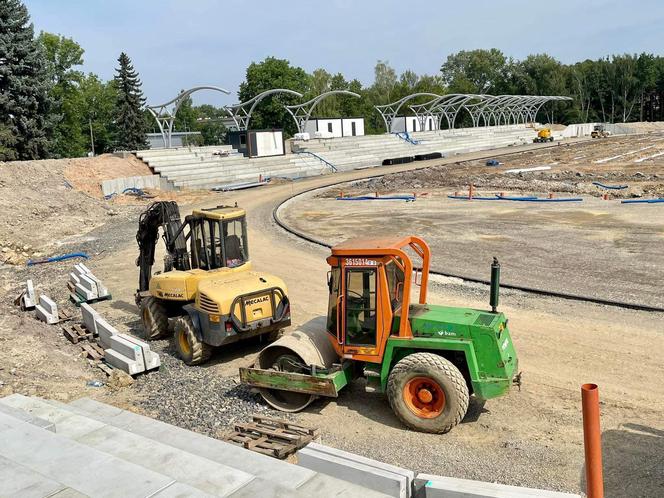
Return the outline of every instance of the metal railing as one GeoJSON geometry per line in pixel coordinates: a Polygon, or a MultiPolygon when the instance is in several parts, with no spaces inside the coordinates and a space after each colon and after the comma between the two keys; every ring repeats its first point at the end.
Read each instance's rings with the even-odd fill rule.
{"type": "Polygon", "coordinates": [[[296,154],[306,154],[312,156],[320,161],[332,169],[332,171],[337,172],[338,172],[338,170],[333,164],[317,154],[313,152],[304,150],[302,151],[293,152],[296,154]]]}

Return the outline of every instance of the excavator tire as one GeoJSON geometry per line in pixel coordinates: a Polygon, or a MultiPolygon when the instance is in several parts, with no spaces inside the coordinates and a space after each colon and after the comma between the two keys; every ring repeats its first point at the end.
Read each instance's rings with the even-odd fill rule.
{"type": "Polygon", "coordinates": [[[209,359],[212,353],[212,347],[199,340],[196,335],[194,326],[191,319],[188,315],[177,318],[174,325],[174,333],[173,337],[175,350],[184,363],[191,366],[203,363],[209,359]]]}
{"type": "Polygon", "coordinates": [[[394,412],[403,423],[412,429],[423,432],[436,433],[446,433],[459,424],[467,412],[469,401],[469,390],[463,375],[453,363],[443,357],[430,353],[413,353],[400,360],[393,368],[388,378],[387,397],[394,412]]]}
{"type": "Polygon", "coordinates": [[[169,331],[168,322],[168,316],[165,308],[159,300],[151,296],[143,298],[140,302],[140,310],[143,327],[143,338],[147,340],[153,340],[161,338],[167,335],[169,331]]]}

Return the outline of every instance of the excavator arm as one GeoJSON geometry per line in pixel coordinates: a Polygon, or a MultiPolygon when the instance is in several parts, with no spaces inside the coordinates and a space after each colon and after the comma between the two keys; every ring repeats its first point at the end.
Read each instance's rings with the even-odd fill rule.
{"type": "Polygon", "coordinates": [[[166,247],[167,254],[164,271],[169,271],[173,269],[182,270],[190,270],[190,263],[186,240],[183,230],[185,225],[182,224],[178,204],[174,201],[159,201],[151,204],[140,216],[136,238],[139,248],[139,255],[135,263],[140,268],[138,293],[148,290],[151,277],[156,245],[159,233],[159,227],[163,228],[163,236],[166,247]]]}

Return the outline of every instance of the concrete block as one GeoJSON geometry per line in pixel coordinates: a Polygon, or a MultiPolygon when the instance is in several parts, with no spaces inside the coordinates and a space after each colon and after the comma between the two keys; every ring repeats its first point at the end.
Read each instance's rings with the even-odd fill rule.
{"type": "Polygon", "coordinates": [[[36,296],[32,280],[26,280],[26,288],[25,293],[21,296],[21,302],[22,308],[26,310],[31,310],[35,308],[36,304],[36,296]]]}
{"type": "Polygon", "coordinates": [[[326,497],[330,496],[348,498],[387,498],[394,495],[387,494],[370,489],[366,486],[362,486],[343,480],[339,479],[320,473],[318,473],[302,485],[297,488],[297,491],[311,497],[326,497]]]}
{"type": "MultiPolygon", "coordinates": [[[[75,286],[75,293],[81,298],[86,301],[92,300],[96,299],[97,295],[95,290],[94,292],[85,288],[82,283],[76,283],[75,286]]],[[[95,288],[96,290],[96,285],[95,288]]]]}
{"type": "Polygon", "coordinates": [[[142,348],[138,345],[128,340],[126,334],[117,334],[110,337],[110,348],[120,354],[142,365],[144,370],[145,365],[142,348]]]}
{"type": "Polygon", "coordinates": [[[120,369],[133,376],[144,371],[145,369],[143,361],[139,362],[123,355],[112,349],[106,349],[104,352],[104,357],[107,363],[108,363],[114,367],[120,369]]]}
{"type": "Polygon", "coordinates": [[[86,303],[82,303],[80,307],[82,315],[83,325],[84,323],[85,328],[94,334],[98,333],[97,325],[96,321],[101,318],[97,311],[93,309],[90,305],[86,303]]]}
{"type": "MultiPolygon", "coordinates": [[[[112,336],[119,334],[117,330],[104,319],[99,315],[97,314],[93,319],[98,335],[98,340],[103,349],[111,348],[111,343],[110,341],[112,336]]],[[[88,306],[90,305],[84,304],[82,306],[88,306]]]]}
{"type": "Polygon", "coordinates": [[[84,274],[80,276],[80,283],[76,285],[77,291],[82,289],[83,293],[82,295],[89,299],[96,299],[98,296],[98,289],[97,284],[92,275],[84,274]],[[87,297],[91,295],[93,297],[87,297]]]}
{"type": "Polygon", "coordinates": [[[91,274],[92,273],[90,269],[83,263],[78,263],[74,265],[74,270],[80,277],[80,275],[84,275],[91,274]]]}
{"type": "Polygon", "coordinates": [[[142,351],[143,355],[145,370],[147,371],[155,369],[160,366],[160,359],[159,355],[151,350],[148,343],[130,335],[122,334],[122,337],[136,345],[140,347],[142,351]]]}
{"type": "Polygon", "coordinates": [[[506,497],[515,498],[580,498],[580,495],[506,485],[500,484],[424,474],[418,474],[416,478],[416,487],[422,488],[426,498],[502,498],[506,497]]]}
{"type": "Polygon", "coordinates": [[[72,272],[71,271],[69,275],[70,277],[70,281],[75,287],[75,285],[80,283],[80,279],[78,275],[76,273],[72,272]]]}
{"type": "Polygon", "coordinates": [[[308,446],[297,452],[298,465],[323,474],[352,483],[389,496],[404,498],[409,498],[411,489],[408,476],[379,468],[380,462],[371,461],[376,465],[360,462],[327,452],[310,449],[308,446]]]}
{"type": "Polygon", "coordinates": [[[95,282],[97,290],[97,296],[100,298],[110,295],[108,290],[103,284],[100,279],[95,276],[89,273],[88,278],[89,278],[95,282]]]}
{"type": "Polygon", "coordinates": [[[59,316],[57,307],[56,303],[51,300],[48,296],[40,295],[39,300],[39,304],[36,305],[35,309],[37,318],[49,324],[55,324],[59,322],[59,316]]]}

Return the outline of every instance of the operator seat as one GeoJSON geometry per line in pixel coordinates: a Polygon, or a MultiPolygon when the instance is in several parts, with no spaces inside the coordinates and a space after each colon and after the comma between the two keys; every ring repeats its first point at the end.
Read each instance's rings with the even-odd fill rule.
{"type": "Polygon", "coordinates": [[[225,241],[226,255],[226,266],[232,267],[241,264],[244,260],[242,252],[241,242],[239,237],[235,235],[231,235],[226,237],[225,241]]]}

